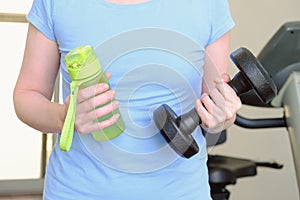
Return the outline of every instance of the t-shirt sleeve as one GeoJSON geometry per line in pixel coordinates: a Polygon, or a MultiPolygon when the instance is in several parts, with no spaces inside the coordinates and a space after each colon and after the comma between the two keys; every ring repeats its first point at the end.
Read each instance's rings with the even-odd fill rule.
{"type": "Polygon", "coordinates": [[[56,40],[53,27],[52,12],[52,1],[50,0],[34,0],[31,8],[29,12],[26,17],[29,22],[33,25],[49,39],[53,41],[57,41],[56,40]]]}
{"type": "Polygon", "coordinates": [[[229,31],[229,30],[233,28],[235,24],[230,12],[230,10],[228,0],[210,0],[211,2],[211,32],[209,40],[207,44],[208,45],[212,43],[229,31]]]}

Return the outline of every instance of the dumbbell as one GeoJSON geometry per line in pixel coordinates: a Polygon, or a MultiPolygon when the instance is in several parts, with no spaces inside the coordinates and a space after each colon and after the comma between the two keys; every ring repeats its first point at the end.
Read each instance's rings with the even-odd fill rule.
{"type": "MultiPolygon", "coordinates": [[[[201,124],[201,120],[195,108],[180,116],[178,116],[168,105],[164,104],[154,110],[153,116],[156,126],[160,131],[161,134],[173,149],[182,157],[189,158],[196,154],[200,150],[192,135],[192,133],[199,124],[201,124]]],[[[277,87],[269,75],[257,59],[247,48],[241,47],[230,54],[230,58],[240,71],[238,72],[228,84],[231,86],[238,96],[251,90],[255,92],[262,102],[268,103],[277,95],[277,87]]]]}

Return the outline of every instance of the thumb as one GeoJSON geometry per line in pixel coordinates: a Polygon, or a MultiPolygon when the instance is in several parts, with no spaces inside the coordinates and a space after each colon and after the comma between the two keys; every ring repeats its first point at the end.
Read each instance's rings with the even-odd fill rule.
{"type": "Polygon", "coordinates": [[[224,73],[220,75],[221,76],[217,78],[213,81],[217,84],[220,83],[225,83],[223,82],[227,83],[231,80],[229,74],[228,73],[224,73]]]}
{"type": "Polygon", "coordinates": [[[65,104],[68,108],[68,106],[70,102],[70,96],[67,96],[65,100],[65,104]]]}

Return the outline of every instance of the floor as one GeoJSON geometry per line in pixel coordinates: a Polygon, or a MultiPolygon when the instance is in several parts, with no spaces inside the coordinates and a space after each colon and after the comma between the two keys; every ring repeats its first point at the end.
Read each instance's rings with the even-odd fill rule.
{"type": "Polygon", "coordinates": [[[0,196],[0,200],[42,200],[42,196],[40,195],[25,195],[21,196],[0,196]]]}

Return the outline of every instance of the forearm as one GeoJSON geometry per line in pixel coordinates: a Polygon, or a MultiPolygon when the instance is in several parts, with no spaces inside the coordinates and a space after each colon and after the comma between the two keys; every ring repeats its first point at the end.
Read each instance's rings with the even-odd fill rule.
{"type": "Polygon", "coordinates": [[[197,110],[202,120],[202,127],[208,131],[206,132],[216,133],[228,128],[235,122],[236,112],[240,109],[241,105],[240,99],[237,96],[233,89],[226,83],[230,81],[228,73],[229,50],[229,33],[227,33],[213,43],[206,47],[207,56],[205,56],[204,74],[203,79],[202,95],[200,99],[196,102],[197,110]]]}
{"type": "Polygon", "coordinates": [[[60,104],[52,102],[48,99],[39,93],[34,91],[20,91],[16,90],[14,94],[14,103],[15,111],[19,119],[31,127],[40,131],[44,133],[56,133],[61,131],[62,129],[66,113],[65,105],[60,104]]]}

